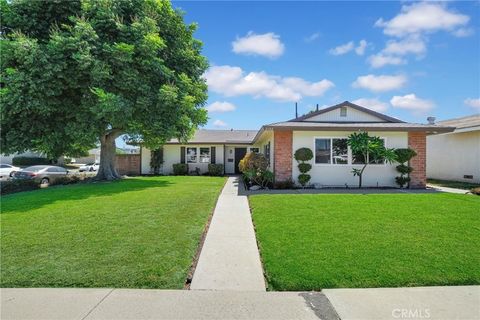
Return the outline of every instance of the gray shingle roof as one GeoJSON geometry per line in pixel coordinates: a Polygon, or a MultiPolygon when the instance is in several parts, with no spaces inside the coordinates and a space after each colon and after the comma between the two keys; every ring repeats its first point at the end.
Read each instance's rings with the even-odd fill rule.
{"type": "Polygon", "coordinates": [[[476,114],[474,115],[452,119],[442,121],[438,121],[437,123],[445,126],[453,126],[457,128],[458,129],[468,128],[478,126],[480,126],[480,114],[476,114]]]}
{"type": "MultiPolygon", "coordinates": [[[[212,144],[216,143],[221,144],[227,143],[232,144],[249,144],[252,142],[258,131],[259,130],[213,130],[201,129],[197,130],[193,138],[188,141],[188,143],[193,144],[200,144],[207,143],[212,144]]],[[[179,144],[178,139],[173,139],[166,143],[169,144],[179,144]]]]}
{"type": "Polygon", "coordinates": [[[323,130],[327,131],[348,130],[359,130],[382,131],[425,131],[434,133],[445,132],[450,132],[454,130],[454,127],[448,127],[440,125],[433,125],[399,122],[391,122],[353,123],[331,122],[319,122],[297,121],[288,121],[284,122],[275,123],[264,126],[267,129],[283,129],[306,130],[323,130]]]}

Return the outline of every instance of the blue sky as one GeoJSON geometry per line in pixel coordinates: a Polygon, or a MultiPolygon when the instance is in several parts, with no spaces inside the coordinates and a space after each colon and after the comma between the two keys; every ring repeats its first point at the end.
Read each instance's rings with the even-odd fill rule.
{"type": "Polygon", "coordinates": [[[480,5],[479,1],[461,2],[291,2],[275,1],[253,2],[235,2],[175,1],[174,6],[184,10],[186,23],[198,22],[196,37],[204,42],[203,54],[209,58],[210,67],[205,76],[209,85],[209,99],[207,104],[210,119],[206,128],[258,129],[264,124],[291,119],[294,115],[294,103],[298,101],[300,114],[307,112],[319,104],[320,108],[348,100],[410,122],[425,122],[426,117],[431,115],[444,119],[480,113],[480,5]]]}

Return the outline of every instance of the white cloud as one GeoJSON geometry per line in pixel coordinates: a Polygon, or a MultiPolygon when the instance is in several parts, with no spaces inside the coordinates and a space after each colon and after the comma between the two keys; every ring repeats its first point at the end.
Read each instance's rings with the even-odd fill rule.
{"type": "Polygon", "coordinates": [[[363,40],[360,40],[359,44],[355,49],[356,54],[359,55],[363,55],[368,44],[367,41],[362,39],[363,40]]]}
{"type": "Polygon", "coordinates": [[[228,124],[223,121],[218,119],[214,121],[213,124],[216,127],[226,127],[227,125],[228,124]]]}
{"type": "Polygon", "coordinates": [[[401,37],[409,34],[430,33],[442,30],[447,31],[453,31],[466,25],[470,19],[467,15],[460,14],[453,11],[449,10],[445,4],[428,2],[421,2],[402,6],[401,13],[390,20],[386,21],[381,18],[375,24],[375,26],[384,28],[383,32],[388,35],[401,37]]]}
{"type": "Polygon", "coordinates": [[[472,35],[475,33],[473,28],[460,28],[452,32],[453,35],[457,37],[467,37],[472,35]]]}
{"type": "Polygon", "coordinates": [[[391,105],[396,108],[404,109],[412,111],[415,113],[422,113],[430,110],[436,105],[432,101],[419,98],[413,93],[402,96],[394,96],[390,101],[391,105]]]}
{"type": "Polygon", "coordinates": [[[336,56],[341,55],[348,53],[353,50],[354,50],[357,55],[363,55],[368,45],[368,42],[363,39],[359,41],[358,46],[355,46],[355,42],[351,41],[345,44],[341,45],[329,50],[329,53],[336,56]]]}
{"type": "Polygon", "coordinates": [[[348,42],[348,43],[341,45],[329,50],[329,53],[333,55],[342,55],[347,53],[354,49],[354,42],[352,41],[348,42]]]}
{"type": "Polygon", "coordinates": [[[265,56],[271,58],[275,58],[280,56],[283,54],[285,46],[280,40],[280,36],[272,32],[263,34],[256,34],[250,31],[246,36],[239,38],[232,42],[232,51],[238,54],[257,55],[265,56]]]}
{"type": "Polygon", "coordinates": [[[305,41],[305,42],[309,43],[314,41],[318,39],[320,37],[320,33],[316,32],[317,33],[314,33],[310,35],[304,39],[305,41]]]}
{"type": "Polygon", "coordinates": [[[476,98],[468,98],[464,100],[464,104],[480,111],[480,98],[474,99],[476,98]]]}
{"type": "Polygon", "coordinates": [[[406,64],[407,60],[403,56],[410,54],[414,54],[420,58],[425,54],[427,49],[424,41],[420,37],[416,36],[411,36],[404,39],[398,41],[396,40],[392,40],[388,41],[384,49],[378,53],[369,57],[368,61],[373,68],[378,68],[382,67],[386,65],[399,65],[406,64]]]}
{"type": "Polygon", "coordinates": [[[408,37],[404,39],[399,41],[393,41],[395,40],[388,41],[386,47],[382,51],[383,54],[390,55],[401,55],[412,54],[421,55],[425,54],[427,49],[425,44],[423,40],[418,37],[408,37]]]}
{"type": "Polygon", "coordinates": [[[400,57],[385,55],[381,53],[375,55],[371,55],[368,59],[368,61],[373,68],[378,68],[382,67],[386,65],[399,65],[406,64],[406,60],[400,57]]]}
{"type": "Polygon", "coordinates": [[[317,82],[310,82],[301,78],[293,77],[283,77],[270,75],[265,72],[251,72],[247,74],[239,67],[225,65],[223,66],[214,66],[208,69],[204,76],[211,91],[228,96],[250,95],[256,98],[266,98],[278,101],[297,101],[301,100],[303,96],[322,96],[326,91],[335,86],[332,82],[326,79],[321,80],[317,82]]]}
{"type": "Polygon", "coordinates": [[[388,108],[388,104],[379,100],[375,98],[361,98],[356,100],[352,101],[352,103],[365,107],[374,111],[381,112],[385,112],[388,108]]]}
{"type": "Polygon", "coordinates": [[[404,86],[407,82],[407,78],[403,75],[398,75],[394,76],[388,75],[380,75],[378,76],[371,74],[363,76],[359,76],[356,80],[352,85],[353,87],[366,89],[375,92],[381,92],[393,90],[398,89],[404,86]]]}
{"type": "Polygon", "coordinates": [[[223,102],[217,101],[211,104],[206,107],[207,111],[212,113],[215,112],[223,113],[224,112],[234,111],[237,108],[231,103],[223,101],[225,102],[223,102]]]}

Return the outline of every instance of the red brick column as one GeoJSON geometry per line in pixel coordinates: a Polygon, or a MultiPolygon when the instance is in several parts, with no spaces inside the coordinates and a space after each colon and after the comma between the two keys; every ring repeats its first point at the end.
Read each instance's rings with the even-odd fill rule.
{"type": "Polygon", "coordinates": [[[293,136],[292,131],[274,131],[274,167],[275,181],[284,181],[292,179],[292,161],[293,157],[292,148],[292,140],[293,136]]]}
{"type": "Polygon", "coordinates": [[[426,188],[426,132],[408,132],[408,147],[416,151],[417,155],[410,160],[410,166],[414,169],[410,175],[411,180],[410,185],[411,188],[426,188]]]}

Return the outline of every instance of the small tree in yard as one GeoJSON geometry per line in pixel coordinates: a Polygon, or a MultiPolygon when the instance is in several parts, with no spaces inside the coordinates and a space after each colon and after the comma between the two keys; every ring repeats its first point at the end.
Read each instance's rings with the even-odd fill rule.
{"type": "Polygon", "coordinates": [[[396,161],[401,164],[395,167],[400,174],[401,175],[395,178],[398,185],[402,188],[404,185],[409,184],[410,180],[410,173],[414,170],[410,165],[410,160],[417,155],[415,151],[409,148],[401,148],[395,150],[396,157],[396,161]]]}
{"type": "Polygon", "coordinates": [[[111,180],[120,178],[115,165],[116,139],[124,134],[132,141],[141,141],[147,147],[154,150],[173,137],[185,142],[198,126],[207,123],[207,114],[203,107],[207,97],[207,87],[203,75],[208,65],[206,58],[201,55],[201,42],[193,38],[196,26],[184,24],[182,13],[174,9],[169,1],[124,0],[14,1],[0,0],[2,16],[0,52],[1,143],[2,153],[22,152],[26,150],[40,151],[52,159],[62,155],[72,156],[99,143],[101,148],[100,163],[97,179],[111,180]]]}
{"type": "Polygon", "coordinates": [[[348,137],[347,142],[351,149],[353,155],[361,157],[364,163],[361,169],[354,168],[352,171],[353,175],[359,177],[359,188],[362,188],[362,182],[363,174],[368,164],[375,163],[382,160],[392,164],[396,159],[394,149],[389,149],[385,147],[382,139],[375,136],[369,136],[367,132],[359,132],[357,133],[353,133],[348,137]]]}
{"type": "Polygon", "coordinates": [[[307,172],[311,171],[312,165],[306,162],[309,161],[314,158],[313,157],[313,153],[311,149],[307,148],[300,148],[294,153],[294,157],[295,159],[299,164],[298,163],[298,168],[300,172],[300,175],[298,176],[298,180],[300,184],[304,187],[310,181],[311,177],[307,172]]]}

